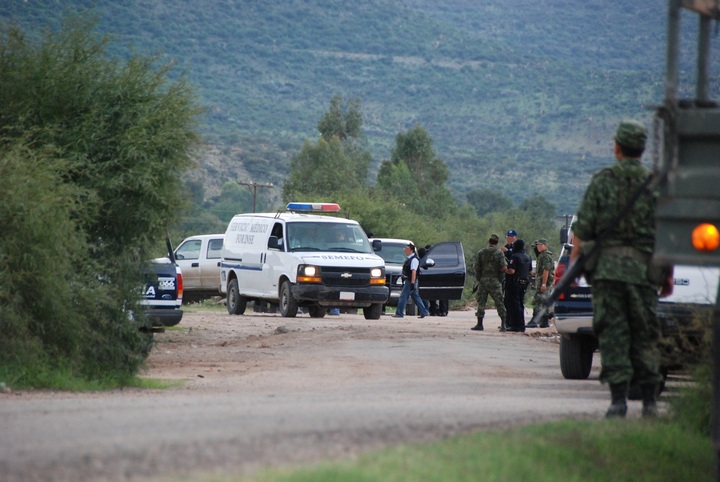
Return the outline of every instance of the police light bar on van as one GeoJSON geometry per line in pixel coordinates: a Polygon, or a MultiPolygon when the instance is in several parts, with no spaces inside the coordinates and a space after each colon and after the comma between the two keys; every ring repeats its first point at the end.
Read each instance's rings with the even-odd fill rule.
{"type": "Polygon", "coordinates": [[[286,208],[288,211],[305,212],[340,212],[340,206],[335,203],[308,203],[292,202],[287,204],[286,208]]]}

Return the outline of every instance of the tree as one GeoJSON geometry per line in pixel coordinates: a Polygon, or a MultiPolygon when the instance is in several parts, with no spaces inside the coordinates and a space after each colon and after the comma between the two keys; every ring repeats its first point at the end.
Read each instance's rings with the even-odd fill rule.
{"type": "Polygon", "coordinates": [[[357,98],[349,99],[343,107],[343,98],[339,96],[334,96],[331,101],[329,110],[324,114],[318,123],[318,129],[322,137],[328,140],[335,136],[344,142],[347,139],[357,139],[363,136],[362,126],[363,122],[362,116],[360,110],[360,100],[357,98]]]}
{"type": "Polygon", "coordinates": [[[331,197],[336,193],[366,185],[371,156],[361,129],[360,101],[356,98],[348,102],[346,107],[342,107],[342,98],[335,96],[331,101],[330,107],[317,124],[321,134],[316,143],[306,140],[298,154],[291,159],[290,174],[283,187],[283,200],[289,201],[307,198],[321,199],[331,197]]]}
{"type": "Polygon", "coordinates": [[[13,179],[14,189],[2,189],[5,206],[17,206],[32,199],[25,211],[3,211],[0,244],[8,248],[22,241],[26,249],[3,251],[0,257],[0,282],[4,289],[0,317],[4,323],[6,313],[11,313],[16,329],[0,338],[0,365],[10,380],[26,384],[41,383],[43,369],[54,369],[89,378],[125,378],[134,374],[143,361],[147,341],[139,334],[142,316],[130,322],[128,312],[143,313],[137,307],[142,265],[164,236],[166,227],[180,217],[184,199],[180,175],[191,166],[189,150],[196,137],[193,128],[197,109],[192,91],[181,77],[170,83],[171,65],[157,65],[153,59],[133,56],[122,62],[104,54],[108,41],[94,33],[95,19],[81,15],[66,18],[58,32],[47,31],[40,41],[32,43],[14,26],[0,31],[0,166],[15,165],[12,178],[2,171],[2,180],[13,179]],[[20,189],[23,183],[38,185],[46,194],[20,189]],[[60,283],[67,289],[51,289],[60,283]]]}
{"type": "Polygon", "coordinates": [[[252,194],[244,187],[235,182],[227,182],[222,186],[219,198],[209,210],[212,213],[219,219],[223,221],[225,225],[238,213],[248,212],[252,212],[252,194]]]}
{"type": "Polygon", "coordinates": [[[456,204],[445,184],[448,178],[448,170],[443,160],[436,157],[431,138],[422,127],[418,126],[396,136],[396,144],[392,151],[390,160],[384,160],[381,164],[377,179],[377,186],[389,196],[396,196],[416,212],[426,214],[430,216],[444,216],[456,210],[456,204]]]}
{"type": "Polygon", "coordinates": [[[541,195],[537,195],[525,199],[519,206],[518,209],[530,213],[533,218],[548,220],[552,220],[556,216],[557,208],[554,204],[541,195]]]}
{"type": "Polygon", "coordinates": [[[468,192],[466,196],[468,203],[474,207],[478,216],[483,216],[489,213],[506,211],[512,208],[513,205],[512,200],[501,192],[489,189],[475,189],[468,192]]]}

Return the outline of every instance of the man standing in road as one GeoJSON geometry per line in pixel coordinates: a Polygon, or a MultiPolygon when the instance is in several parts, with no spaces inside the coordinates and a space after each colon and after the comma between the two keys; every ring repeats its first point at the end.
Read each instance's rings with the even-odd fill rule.
{"type": "Polygon", "coordinates": [[[642,166],[640,160],[646,144],[647,134],[645,127],[637,121],[625,120],[620,123],[615,134],[614,155],[618,162],[594,175],[586,191],[573,227],[574,243],[571,255],[571,265],[583,250],[583,244],[597,239],[604,232],[599,257],[592,273],[593,330],[598,338],[602,361],[601,382],[609,384],[612,402],[606,413],[607,418],[625,417],[627,410],[627,397],[630,381],[641,384],[644,418],[657,415],[656,397],[659,386],[663,379],[659,369],[660,355],[658,345],[661,329],[656,313],[659,285],[661,297],[672,293],[672,269],[663,275],[657,274],[651,263],[655,239],[655,217],[656,195],[643,185],[651,174],[642,166]],[[632,205],[627,204],[639,189],[643,190],[632,205]],[[624,210],[618,224],[612,222],[624,210]]]}
{"type": "Polygon", "coordinates": [[[418,280],[419,266],[419,261],[415,247],[411,242],[404,247],[404,252],[407,257],[402,269],[403,285],[396,310],[395,318],[403,318],[407,302],[411,295],[418,309],[420,310],[420,319],[430,314],[419,294],[418,280]]]}
{"type": "Polygon", "coordinates": [[[535,282],[535,294],[533,298],[533,321],[527,324],[525,328],[545,328],[549,327],[549,320],[553,314],[546,312],[540,321],[539,325],[535,323],[534,318],[542,308],[543,303],[543,298],[551,293],[553,286],[555,275],[554,263],[552,258],[552,254],[548,249],[548,242],[546,238],[541,238],[533,243],[535,247],[536,253],[535,282]]]}
{"type": "MultiPolygon", "coordinates": [[[[506,232],[506,244],[499,249],[503,252],[507,262],[509,263],[512,256],[514,243],[518,240],[518,234],[516,230],[511,229],[506,232]]],[[[508,312],[513,309],[508,302],[507,295],[507,278],[503,278],[502,285],[504,296],[504,302],[506,311],[508,312]]],[[[505,331],[511,327],[508,326],[503,326],[501,331],[505,331]]]]}
{"type": "Polygon", "coordinates": [[[518,238],[513,244],[513,252],[506,271],[505,288],[505,304],[507,311],[507,322],[509,326],[507,331],[521,332],[525,332],[524,303],[524,297],[529,284],[529,277],[532,266],[532,259],[524,252],[524,241],[518,238]]]}
{"type": "Polygon", "coordinates": [[[507,316],[502,293],[502,286],[503,274],[507,269],[507,261],[502,251],[498,248],[499,236],[496,234],[492,234],[489,239],[489,243],[487,247],[479,251],[474,268],[476,273],[477,285],[476,297],[477,303],[477,324],[470,329],[480,331],[484,331],[483,322],[488,295],[493,299],[501,321],[500,330],[505,332],[505,325],[507,316]]]}
{"type": "Polygon", "coordinates": [[[506,245],[500,248],[503,252],[505,256],[507,261],[509,261],[512,255],[513,251],[513,246],[514,242],[518,240],[518,233],[513,229],[509,229],[506,234],[506,245]]]}

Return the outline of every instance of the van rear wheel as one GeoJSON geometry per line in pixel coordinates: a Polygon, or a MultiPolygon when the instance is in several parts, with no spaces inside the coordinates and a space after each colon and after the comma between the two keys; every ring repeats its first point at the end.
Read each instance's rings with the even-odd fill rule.
{"type": "Polygon", "coordinates": [[[285,281],[281,286],[280,297],[280,303],[279,303],[281,315],[284,317],[295,317],[297,313],[298,307],[298,302],[292,296],[290,288],[291,284],[289,281],[285,281]]]}
{"type": "Polygon", "coordinates": [[[245,312],[247,304],[247,298],[239,294],[238,279],[234,279],[229,282],[226,302],[228,313],[232,315],[241,315],[245,312]]]}

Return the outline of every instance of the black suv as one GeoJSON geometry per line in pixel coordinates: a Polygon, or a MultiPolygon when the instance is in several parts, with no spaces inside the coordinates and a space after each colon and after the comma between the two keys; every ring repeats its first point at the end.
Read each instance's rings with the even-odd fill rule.
{"type": "MultiPolygon", "coordinates": [[[[419,289],[422,299],[433,300],[458,300],[462,298],[465,281],[466,270],[463,246],[461,242],[441,242],[432,246],[420,261],[419,289]]],[[[390,290],[390,294],[386,306],[396,306],[402,289],[402,267],[406,259],[404,249],[410,241],[405,239],[387,238],[371,238],[370,241],[381,241],[381,249],[375,253],[384,258],[387,281],[386,283],[390,290]]],[[[416,308],[410,299],[405,312],[410,316],[414,315],[416,308]]]]}

